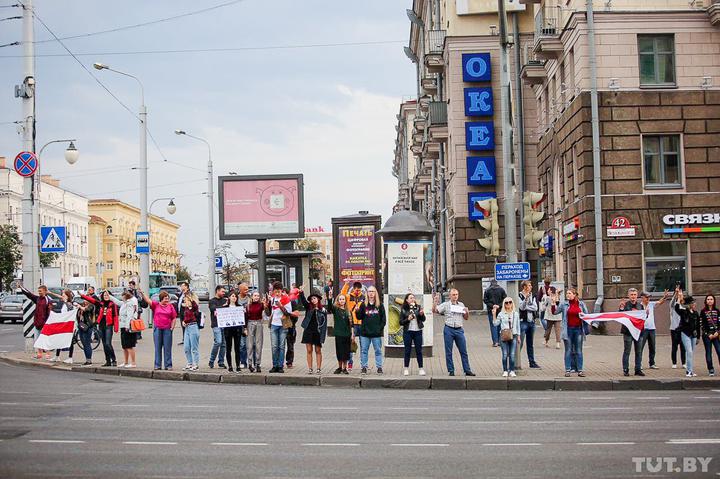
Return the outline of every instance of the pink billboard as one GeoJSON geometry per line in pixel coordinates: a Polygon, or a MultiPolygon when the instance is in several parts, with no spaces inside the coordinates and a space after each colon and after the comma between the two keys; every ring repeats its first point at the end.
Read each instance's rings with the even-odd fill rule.
{"type": "Polygon", "coordinates": [[[259,176],[236,176],[220,177],[219,193],[220,199],[220,239],[301,238],[304,232],[303,189],[303,175],[273,175],[259,176]]]}

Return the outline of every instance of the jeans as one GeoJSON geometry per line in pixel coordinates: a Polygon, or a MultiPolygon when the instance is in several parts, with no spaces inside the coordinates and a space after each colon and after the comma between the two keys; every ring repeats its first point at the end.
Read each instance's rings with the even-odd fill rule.
{"type": "Polygon", "coordinates": [[[110,364],[111,363],[116,362],[116,358],[114,350],[112,344],[113,330],[113,326],[107,326],[101,323],[99,330],[101,338],[103,344],[103,348],[106,360],[106,363],[110,364]]]}
{"type": "Polygon", "coordinates": [[[444,341],[446,361],[447,369],[449,373],[454,373],[453,348],[453,342],[457,345],[461,358],[463,369],[465,373],[471,372],[468,355],[467,352],[466,341],[463,328],[452,328],[448,326],[444,326],[444,341]]]}
{"type": "Polygon", "coordinates": [[[493,325],[493,320],[492,309],[488,309],[488,318],[491,336],[492,342],[494,345],[500,343],[500,326],[493,325]]]}
{"type": "Polygon", "coordinates": [[[502,363],[503,371],[506,372],[515,371],[515,359],[517,344],[518,335],[513,335],[513,339],[510,341],[501,341],[500,345],[502,353],[502,363]]]}
{"type": "Polygon", "coordinates": [[[567,333],[568,339],[564,340],[565,352],[564,359],[566,372],[576,369],[579,372],[583,370],[583,355],[582,348],[583,342],[582,327],[567,327],[567,333]]]}
{"type": "MultiPolygon", "coordinates": [[[[360,338],[360,326],[358,325],[353,325],[353,328],[354,334],[356,338],[360,338]]],[[[352,367],[353,363],[353,358],[354,354],[351,349],[349,360],[348,363],[349,367],[352,367]]]]}
{"type": "Polygon", "coordinates": [[[226,349],[226,342],[225,337],[223,333],[223,329],[216,327],[212,327],[213,337],[213,344],[210,355],[209,362],[213,366],[217,357],[218,367],[224,367],[224,360],[226,349]]]}
{"type": "Polygon", "coordinates": [[[686,350],[684,345],[681,339],[681,332],[676,330],[671,330],[671,359],[673,365],[677,365],[677,353],[678,347],[680,350],[681,360],[681,364],[685,365],[686,361],[686,350]]]}
{"type": "Polygon", "coordinates": [[[404,355],[404,367],[409,368],[412,348],[412,344],[414,341],[416,356],[419,368],[423,368],[423,356],[422,352],[423,340],[423,334],[422,330],[416,331],[412,331],[408,330],[403,333],[404,355]]]}
{"type": "Polygon", "coordinates": [[[164,368],[168,369],[172,368],[172,329],[163,329],[153,328],[153,336],[155,353],[154,366],[155,369],[161,369],[164,358],[164,368]]]}
{"type": "Polygon", "coordinates": [[[540,312],[540,321],[543,328],[543,330],[547,330],[548,326],[548,322],[545,319],[545,311],[541,311],[543,312],[540,312]]]}
{"type": "Polygon", "coordinates": [[[270,331],[273,367],[276,368],[283,368],[284,363],[285,345],[288,330],[283,328],[282,326],[272,325],[270,331]]]}
{"type": "Polygon", "coordinates": [[[256,367],[260,366],[261,362],[263,343],[263,326],[262,321],[253,320],[247,322],[248,336],[246,337],[248,365],[256,367]]]}
{"type": "Polygon", "coordinates": [[[635,372],[641,371],[642,366],[641,362],[642,358],[641,339],[637,340],[636,342],[630,334],[623,334],[624,348],[622,358],[622,363],[623,371],[629,371],[629,359],[631,348],[634,348],[634,367],[635,372]]]}
{"type": "Polygon", "coordinates": [[[382,337],[377,337],[369,338],[371,337],[360,336],[361,360],[361,367],[366,368],[368,367],[369,357],[369,350],[371,343],[375,354],[375,364],[376,368],[382,368],[383,364],[383,352],[382,337]]]}
{"type": "Polygon", "coordinates": [[[535,321],[520,321],[520,331],[521,349],[524,343],[525,344],[528,360],[530,365],[535,365],[534,350],[534,341],[535,321]]]}
{"type": "Polygon", "coordinates": [[[684,333],[681,333],[681,341],[685,348],[686,352],[686,368],[687,372],[692,373],[695,371],[693,369],[694,363],[693,359],[695,346],[696,341],[695,338],[689,336],[684,333]]]}
{"type": "Polygon", "coordinates": [[[184,341],[184,350],[187,362],[192,365],[199,365],[199,329],[197,323],[191,323],[185,326],[184,341]]]}
{"type": "Polygon", "coordinates": [[[224,334],[224,339],[226,346],[226,358],[228,367],[233,367],[232,355],[234,351],[235,357],[235,365],[236,369],[240,369],[240,364],[246,364],[241,361],[240,351],[241,345],[245,343],[245,338],[242,334],[243,326],[236,327],[229,327],[222,330],[224,334]]]}
{"type": "Polygon", "coordinates": [[[288,366],[292,365],[294,361],[295,353],[294,348],[297,336],[297,329],[295,327],[287,329],[286,346],[287,350],[285,356],[285,361],[288,366]]]}
{"type": "Polygon", "coordinates": [[[655,366],[656,342],[656,330],[652,329],[644,329],[641,338],[641,357],[647,343],[649,347],[649,366],[655,366]]]}
{"type": "Polygon", "coordinates": [[[86,331],[78,330],[78,334],[82,343],[85,357],[87,361],[91,361],[92,357],[92,336],[94,329],[93,327],[88,327],[86,331]]]}
{"type": "Polygon", "coordinates": [[[719,362],[720,362],[720,338],[716,338],[711,340],[706,336],[703,335],[702,338],[705,350],[705,356],[707,368],[709,373],[714,373],[714,368],[712,358],[712,350],[714,346],[719,362]]]}

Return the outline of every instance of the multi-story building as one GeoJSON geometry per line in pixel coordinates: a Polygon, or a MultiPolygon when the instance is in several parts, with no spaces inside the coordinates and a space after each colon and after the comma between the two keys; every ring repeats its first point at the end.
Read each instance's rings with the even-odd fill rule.
{"type": "Polygon", "coordinates": [[[546,232],[555,241],[554,256],[541,262],[546,274],[579,288],[585,298],[604,298],[603,310],[613,310],[631,286],[657,295],[678,285],[699,296],[720,290],[720,45],[720,1],[634,0],[595,1],[591,26],[585,0],[543,0],[534,5],[536,29],[531,51],[522,70],[523,81],[533,87],[538,106],[537,152],[541,189],[548,194],[546,232]],[[594,83],[597,90],[597,111],[594,115],[591,99],[594,83]],[[603,264],[596,263],[596,246],[601,247],[603,264]],[[600,188],[600,208],[594,203],[597,184],[600,188]],[[593,141],[593,124],[597,125],[597,141],[593,141]]]}
{"type": "MultiPolygon", "coordinates": [[[[66,226],[66,253],[58,254],[56,259],[51,266],[60,268],[62,281],[66,283],[75,277],[88,275],[89,268],[88,249],[88,199],[78,194],[61,187],[60,181],[48,175],[43,175],[39,186],[38,223],[42,226],[66,226]]],[[[22,212],[23,178],[15,172],[12,168],[8,168],[4,157],[0,157],[0,222],[15,225],[22,236],[22,212]]]]}
{"type": "MultiPolygon", "coordinates": [[[[493,276],[495,257],[489,255],[476,241],[486,233],[476,223],[483,215],[473,207],[475,201],[496,197],[501,204],[505,200],[502,187],[504,178],[502,148],[500,69],[500,49],[497,1],[414,0],[408,15],[410,19],[410,41],[405,53],[416,64],[418,98],[401,104],[398,116],[397,135],[393,172],[398,179],[399,196],[396,208],[406,208],[423,212],[437,229],[436,270],[437,288],[444,289],[454,287],[460,290],[464,302],[474,309],[482,306],[481,280],[493,276]]],[[[519,207],[523,190],[532,191],[537,188],[535,95],[529,86],[515,80],[512,95],[513,139],[509,145],[512,152],[513,197],[519,207]]],[[[518,31],[509,53],[509,73],[512,79],[519,78],[521,59],[533,45],[533,7],[508,1],[510,32],[518,31]]],[[[500,246],[504,241],[503,217],[500,213],[500,246]]]]}
{"type": "MultiPolygon", "coordinates": [[[[139,256],[136,252],[135,238],[140,225],[140,210],[136,207],[114,199],[89,200],[90,226],[89,250],[90,254],[90,266],[98,284],[103,287],[126,286],[130,280],[139,276],[140,265],[139,256]]],[[[177,243],[177,236],[179,225],[159,216],[149,215],[151,255],[150,271],[174,274],[179,258],[177,243]]]]}

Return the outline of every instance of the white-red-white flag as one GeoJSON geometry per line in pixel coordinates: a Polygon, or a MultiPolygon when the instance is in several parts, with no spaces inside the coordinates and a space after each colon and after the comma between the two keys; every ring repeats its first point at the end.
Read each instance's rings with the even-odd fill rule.
{"type": "Polygon", "coordinates": [[[634,339],[638,340],[641,332],[643,331],[647,312],[642,310],[631,310],[633,311],[615,312],[607,312],[599,313],[581,314],[581,319],[588,323],[605,321],[615,321],[620,323],[627,327],[634,339]]]}
{"type": "Polygon", "coordinates": [[[34,346],[37,349],[49,350],[69,348],[72,342],[73,335],[76,327],[76,310],[72,310],[62,313],[51,312],[48,319],[43,327],[39,336],[36,340],[34,346]]]}

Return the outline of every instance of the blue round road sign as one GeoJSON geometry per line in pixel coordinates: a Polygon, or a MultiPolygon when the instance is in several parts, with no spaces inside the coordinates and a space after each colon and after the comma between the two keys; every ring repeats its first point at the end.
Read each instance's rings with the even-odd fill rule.
{"type": "Polygon", "coordinates": [[[24,177],[30,177],[34,175],[37,170],[38,166],[38,162],[37,158],[35,154],[31,152],[24,151],[19,153],[16,157],[14,161],[14,170],[20,175],[24,177]]]}

